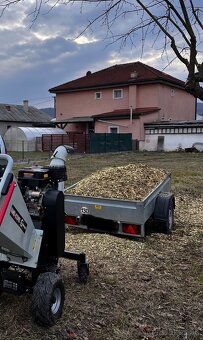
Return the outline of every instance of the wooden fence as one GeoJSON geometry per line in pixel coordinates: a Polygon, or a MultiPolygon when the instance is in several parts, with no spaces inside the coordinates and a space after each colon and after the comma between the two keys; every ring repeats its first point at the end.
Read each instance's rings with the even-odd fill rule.
{"type": "Polygon", "coordinates": [[[53,151],[60,145],[68,145],[73,147],[75,153],[101,153],[110,152],[129,151],[134,150],[132,151],[138,150],[139,146],[138,140],[132,141],[132,134],[94,133],[90,134],[76,133],[69,133],[64,135],[42,135],[41,142],[41,147],[42,151],[53,151]]]}
{"type": "Polygon", "coordinates": [[[88,153],[89,151],[89,135],[78,133],[68,133],[70,134],[62,135],[64,134],[58,135],[42,135],[41,141],[42,151],[53,151],[60,145],[68,145],[73,147],[75,152],[78,153],[88,153]]]}

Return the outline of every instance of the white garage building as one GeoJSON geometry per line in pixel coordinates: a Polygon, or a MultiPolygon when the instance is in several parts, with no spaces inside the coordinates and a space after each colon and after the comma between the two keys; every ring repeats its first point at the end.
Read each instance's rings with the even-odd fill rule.
{"type": "Polygon", "coordinates": [[[155,123],[150,123],[144,124],[145,132],[145,141],[140,141],[139,146],[139,151],[176,151],[192,147],[196,143],[203,143],[203,121],[184,121],[176,122],[167,121],[163,122],[155,123]]]}

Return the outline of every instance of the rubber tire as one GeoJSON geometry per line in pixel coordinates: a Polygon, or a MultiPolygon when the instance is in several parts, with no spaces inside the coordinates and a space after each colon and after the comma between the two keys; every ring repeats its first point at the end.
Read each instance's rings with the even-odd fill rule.
{"type": "Polygon", "coordinates": [[[42,326],[49,327],[53,326],[61,316],[65,298],[65,291],[63,282],[59,276],[55,273],[50,272],[46,272],[39,275],[38,279],[35,285],[33,290],[32,301],[32,315],[35,322],[42,326]]]}
{"type": "Polygon", "coordinates": [[[168,220],[159,222],[160,233],[161,232],[165,234],[171,234],[174,226],[174,208],[173,201],[171,200],[168,211],[167,219],[168,220]]]}

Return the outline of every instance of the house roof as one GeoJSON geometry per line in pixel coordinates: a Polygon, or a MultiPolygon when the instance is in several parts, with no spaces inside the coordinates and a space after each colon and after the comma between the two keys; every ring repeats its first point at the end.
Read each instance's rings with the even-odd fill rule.
{"type": "MultiPolygon", "coordinates": [[[[67,119],[66,119],[55,121],[55,123],[82,123],[93,122],[94,120],[98,120],[104,118],[107,120],[120,119],[124,119],[129,118],[130,114],[130,109],[122,109],[118,110],[114,110],[114,111],[90,116],[74,117],[67,119]]],[[[160,108],[158,107],[146,107],[144,108],[138,108],[134,110],[132,110],[132,118],[138,118],[139,116],[155,112],[160,110],[160,108]]]]}
{"type": "Polygon", "coordinates": [[[174,127],[172,128],[179,127],[183,128],[188,127],[188,128],[197,127],[203,127],[203,121],[199,120],[192,120],[188,121],[165,121],[149,123],[144,123],[144,127],[146,128],[155,129],[158,127],[163,128],[169,128],[174,127]]]}
{"type": "Polygon", "coordinates": [[[178,79],[147,65],[140,62],[134,62],[132,63],[121,64],[115,65],[110,67],[93,73],[90,71],[87,72],[85,76],[71,81],[49,89],[49,92],[54,93],[72,92],[73,91],[95,89],[112,87],[117,86],[128,86],[131,84],[161,83],[166,83],[177,87],[184,87],[184,82],[178,79]]]}
{"type": "Polygon", "coordinates": [[[27,108],[26,109],[25,105],[20,105],[2,104],[0,102],[0,122],[4,121],[9,122],[20,122],[39,123],[49,123],[51,119],[50,118],[47,113],[44,112],[32,106],[27,106],[27,108]]]}
{"type": "Polygon", "coordinates": [[[94,118],[93,120],[93,117],[89,116],[85,116],[81,117],[75,117],[59,120],[57,121],[55,120],[56,123],[82,123],[93,122],[94,118]]]}
{"type": "MultiPolygon", "coordinates": [[[[111,112],[107,112],[105,113],[99,114],[92,116],[93,118],[97,120],[101,118],[110,119],[120,119],[128,117],[131,113],[130,109],[118,109],[120,110],[115,110],[111,112]]],[[[142,108],[139,108],[132,110],[132,118],[138,118],[139,116],[155,112],[160,110],[160,108],[158,107],[146,107],[142,108]]]]}

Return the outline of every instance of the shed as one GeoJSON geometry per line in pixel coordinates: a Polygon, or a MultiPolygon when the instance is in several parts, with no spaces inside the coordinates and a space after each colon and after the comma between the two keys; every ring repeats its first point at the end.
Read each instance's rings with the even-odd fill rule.
{"type": "Polygon", "coordinates": [[[7,131],[4,136],[5,143],[8,151],[34,151],[41,150],[41,141],[42,135],[63,135],[67,133],[62,129],[58,128],[51,128],[19,127],[12,127],[7,130],[7,131]]]}

